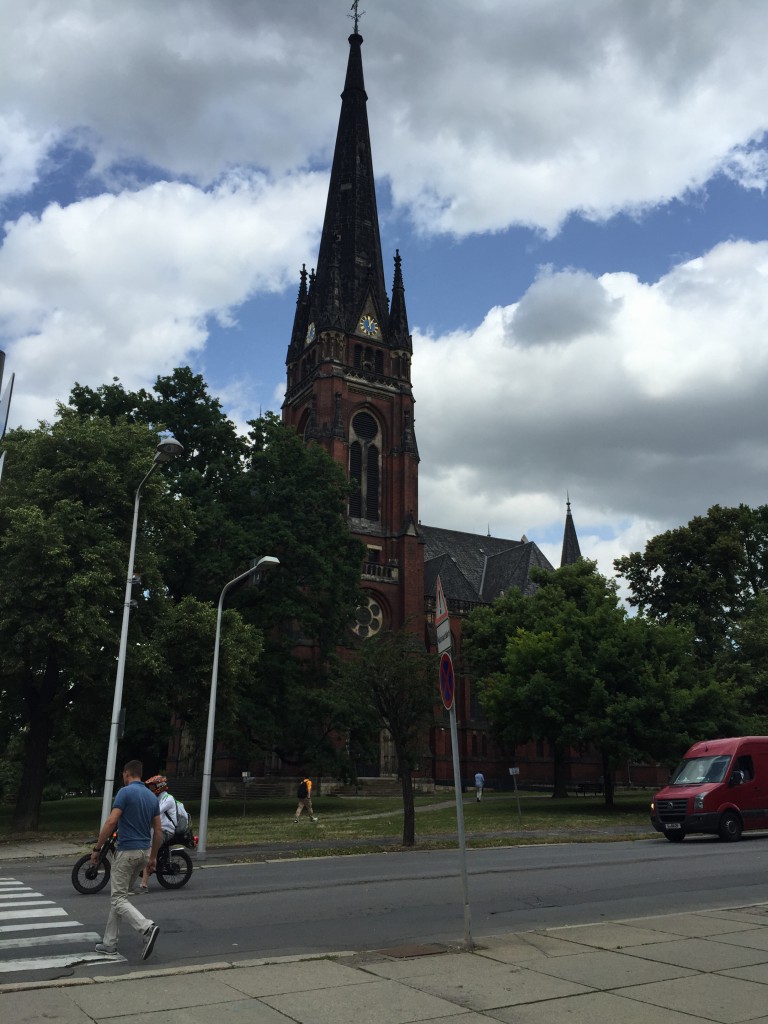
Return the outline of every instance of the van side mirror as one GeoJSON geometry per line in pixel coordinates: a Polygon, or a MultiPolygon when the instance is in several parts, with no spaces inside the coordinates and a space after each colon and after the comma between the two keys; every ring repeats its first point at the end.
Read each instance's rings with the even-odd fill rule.
{"type": "Polygon", "coordinates": [[[732,772],[729,782],[729,786],[733,787],[742,784],[744,780],[744,775],[743,771],[737,769],[732,772]]]}

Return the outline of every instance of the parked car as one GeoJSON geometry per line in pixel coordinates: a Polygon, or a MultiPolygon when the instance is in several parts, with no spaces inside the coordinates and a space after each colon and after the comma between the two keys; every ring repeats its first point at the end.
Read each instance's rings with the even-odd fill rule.
{"type": "Polygon", "coordinates": [[[724,841],[738,841],[745,830],[768,829],[768,737],[752,736],[701,741],[691,747],[673,773],[668,784],[654,796],[651,806],[651,824],[670,841],[680,842],[689,834],[714,834],[724,841]]]}

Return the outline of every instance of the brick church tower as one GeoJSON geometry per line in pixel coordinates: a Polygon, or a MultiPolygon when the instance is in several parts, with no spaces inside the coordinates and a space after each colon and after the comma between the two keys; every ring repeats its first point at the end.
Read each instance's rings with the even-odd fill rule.
{"type": "Polygon", "coordinates": [[[356,25],[352,35],[330,182],[316,271],[309,274],[302,268],[294,324],[287,356],[287,388],[281,416],[308,441],[322,445],[355,483],[348,510],[349,529],[366,545],[367,554],[361,577],[365,593],[354,628],[361,638],[404,625],[424,636],[424,571],[423,542],[418,533],[418,452],[414,429],[414,402],[410,378],[412,350],[399,251],[395,256],[391,304],[385,286],[366,103],[361,48],[363,42],[356,25]]]}

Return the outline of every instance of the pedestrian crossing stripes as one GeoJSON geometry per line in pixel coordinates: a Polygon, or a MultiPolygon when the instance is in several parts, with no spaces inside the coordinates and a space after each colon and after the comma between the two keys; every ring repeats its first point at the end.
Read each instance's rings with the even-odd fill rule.
{"type": "Polygon", "coordinates": [[[0,953],[0,973],[15,973],[71,967],[80,964],[104,962],[124,962],[125,958],[119,954],[96,953],[94,945],[102,940],[99,933],[73,929],[83,929],[82,923],[71,919],[64,908],[57,906],[54,901],[17,879],[0,876],[0,953]],[[55,950],[48,955],[28,956],[22,955],[39,949],[42,953],[46,948],[55,950]],[[5,959],[7,955],[16,953],[15,958],[5,959]]]}

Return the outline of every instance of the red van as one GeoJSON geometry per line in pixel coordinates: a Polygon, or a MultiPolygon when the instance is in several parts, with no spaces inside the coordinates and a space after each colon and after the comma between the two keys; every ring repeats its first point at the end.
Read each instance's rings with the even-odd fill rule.
{"type": "Polygon", "coordinates": [[[701,833],[718,835],[723,841],[738,841],[743,830],[768,829],[768,737],[757,736],[719,739],[699,742],[691,747],[673,773],[667,786],[656,794],[651,805],[651,824],[670,841],[681,842],[687,834],[701,833]]]}

